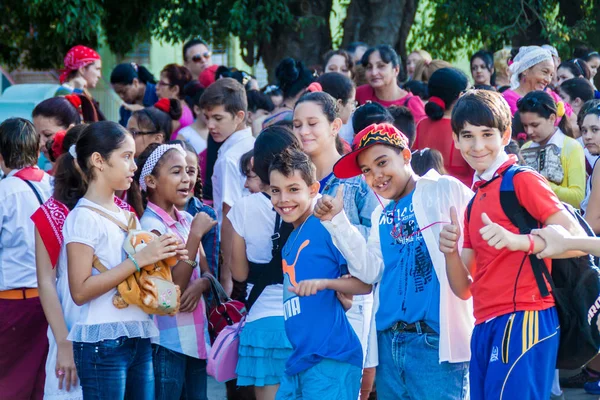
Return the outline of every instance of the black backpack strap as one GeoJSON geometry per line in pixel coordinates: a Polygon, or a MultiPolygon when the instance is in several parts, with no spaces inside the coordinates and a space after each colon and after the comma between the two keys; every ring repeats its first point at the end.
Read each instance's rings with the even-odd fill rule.
{"type": "Polygon", "coordinates": [[[19,178],[28,185],[35,195],[41,207],[44,203],[40,194],[33,184],[29,181],[25,179],[19,178]]]}
{"type": "Polygon", "coordinates": [[[476,193],[471,199],[468,204],[466,210],[466,221],[469,222],[470,222],[470,218],[474,201],[476,196],[476,193]]]}
{"type": "MultiPolygon", "coordinates": [[[[519,229],[520,233],[525,235],[530,234],[532,229],[540,228],[540,224],[520,203],[515,191],[514,182],[514,176],[519,173],[532,170],[531,168],[514,165],[503,171],[499,197],[502,209],[513,225],[519,229]]],[[[536,283],[543,298],[550,294],[547,287],[546,282],[548,282],[553,290],[555,289],[554,283],[551,275],[545,263],[532,254],[529,257],[536,283]]]]}
{"type": "Polygon", "coordinates": [[[249,263],[251,270],[257,271],[252,274],[254,280],[254,284],[246,302],[248,312],[267,286],[274,284],[283,283],[282,258],[281,251],[287,240],[293,230],[293,225],[281,221],[281,217],[278,213],[276,217],[274,233],[271,238],[272,240],[272,258],[270,262],[266,264],[261,264],[249,263]]]}

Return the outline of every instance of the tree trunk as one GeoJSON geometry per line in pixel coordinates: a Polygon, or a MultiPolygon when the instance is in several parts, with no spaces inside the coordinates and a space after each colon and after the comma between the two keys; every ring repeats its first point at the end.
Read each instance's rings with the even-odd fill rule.
{"type": "Polygon", "coordinates": [[[261,43],[259,49],[259,55],[262,59],[269,74],[269,81],[275,81],[274,72],[278,64],[283,58],[290,57],[301,60],[309,67],[315,67],[322,62],[321,58],[331,47],[332,43],[329,22],[333,0],[291,0],[288,5],[294,17],[294,22],[292,26],[274,25],[270,41],[261,43]]]}
{"type": "Polygon", "coordinates": [[[405,65],[407,55],[406,42],[409,32],[414,20],[419,0],[352,0],[347,10],[347,14],[344,24],[343,46],[347,46],[350,42],[361,41],[373,46],[381,44],[388,44],[395,48],[405,65]]]}

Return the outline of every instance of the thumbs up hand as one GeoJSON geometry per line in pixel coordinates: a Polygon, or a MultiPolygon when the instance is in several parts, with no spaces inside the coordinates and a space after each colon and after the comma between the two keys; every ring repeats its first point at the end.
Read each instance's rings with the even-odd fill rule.
{"type": "Polygon", "coordinates": [[[322,196],[317,202],[314,209],[314,215],[322,221],[331,221],[333,217],[334,217],[342,211],[343,207],[344,185],[340,184],[337,189],[335,197],[327,195],[322,196]]]}
{"type": "Polygon", "coordinates": [[[481,216],[484,227],[479,231],[485,241],[491,246],[498,250],[505,248],[511,251],[526,251],[529,247],[529,239],[524,235],[520,235],[512,233],[498,224],[493,222],[486,213],[482,213],[481,216]]]}
{"type": "Polygon", "coordinates": [[[458,216],[457,209],[453,206],[450,210],[451,223],[444,226],[440,234],[440,251],[445,254],[451,254],[457,251],[458,247],[458,241],[461,235],[461,231],[458,216]]]}

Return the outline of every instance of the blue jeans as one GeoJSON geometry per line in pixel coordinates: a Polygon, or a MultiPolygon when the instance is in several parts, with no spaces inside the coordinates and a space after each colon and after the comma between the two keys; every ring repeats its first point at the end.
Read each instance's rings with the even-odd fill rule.
{"type": "Polygon", "coordinates": [[[154,377],[152,365],[152,351],[149,339],[120,337],[114,340],[106,340],[94,343],[73,342],[74,357],[85,400],[113,400],[117,399],[154,400],[154,377]]]}
{"type": "Polygon", "coordinates": [[[153,358],[156,398],[158,400],[169,400],[173,399],[190,400],[207,400],[207,383],[206,360],[198,359],[179,353],[170,350],[162,346],[156,345],[152,345],[153,349],[153,358]]]}
{"type": "Polygon", "coordinates": [[[468,362],[458,363],[439,362],[439,336],[435,334],[408,332],[389,329],[383,331],[378,331],[378,344],[379,364],[376,371],[377,396],[379,400],[405,399],[422,400],[420,399],[456,400],[468,398],[468,362]]]}

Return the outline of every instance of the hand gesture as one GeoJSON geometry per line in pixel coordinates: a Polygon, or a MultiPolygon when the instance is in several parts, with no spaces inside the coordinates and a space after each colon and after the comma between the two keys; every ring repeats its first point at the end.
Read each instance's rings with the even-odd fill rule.
{"type": "Polygon", "coordinates": [[[498,224],[494,223],[487,215],[486,213],[482,213],[481,217],[485,226],[479,231],[483,239],[487,242],[489,246],[493,247],[498,250],[506,248],[511,251],[517,251],[522,250],[521,246],[520,235],[515,234],[507,230],[498,224]]]}
{"type": "Polygon", "coordinates": [[[541,238],[545,241],[546,245],[543,251],[537,254],[537,258],[551,258],[555,256],[571,250],[568,246],[567,238],[573,237],[570,232],[560,225],[550,225],[542,229],[534,229],[531,233],[541,238]]]}
{"type": "Polygon", "coordinates": [[[445,254],[451,254],[457,251],[458,247],[458,241],[461,235],[461,231],[456,208],[452,205],[450,212],[451,223],[444,226],[440,234],[440,251],[445,254]]]}
{"type": "Polygon", "coordinates": [[[207,278],[201,278],[194,281],[187,286],[184,292],[181,297],[181,303],[179,311],[182,312],[193,312],[197,307],[204,292],[210,288],[210,284],[207,278]]]}
{"type": "Polygon", "coordinates": [[[308,280],[304,280],[298,283],[297,287],[289,287],[288,290],[302,297],[307,296],[314,295],[318,292],[327,289],[327,279],[310,279],[308,280]]]}
{"type": "Polygon", "coordinates": [[[333,217],[334,217],[342,211],[343,207],[343,203],[344,189],[343,184],[339,184],[335,197],[327,195],[322,196],[318,201],[314,209],[314,215],[322,221],[331,221],[333,217]]]}
{"type": "MultiPolygon", "coordinates": [[[[343,308],[346,313],[351,307],[352,309],[353,301],[353,295],[349,294],[345,294],[340,292],[336,292],[336,295],[341,304],[343,308]]],[[[341,276],[340,279],[347,279],[351,277],[350,273],[345,275],[341,276]]]]}
{"type": "Polygon", "coordinates": [[[208,232],[216,225],[217,225],[217,221],[211,218],[207,213],[203,212],[199,212],[194,218],[191,224],[191,232],[192,232],[202,237],[208,232]]]}
{"type": "Polygon", "coordinates": [[[55,373],[58,380],[58,389],[63,390],[70,391],[71,387],[77,386],[78,379],[73,352],[73,346],[70,341],[66,341],[66,343],[58,343],[57,357],[55,369],[55,373]]]}
{"type": "Polygon", "coordinates": [[[173,234],[167,233],[152,241],[134,256],[140,267],[156,263],[157,262],[172,257],[178,257],[178,259],[188,259],[187,254],[188,252],[185,247],[185,243],[181,243],[173,234]]]}

